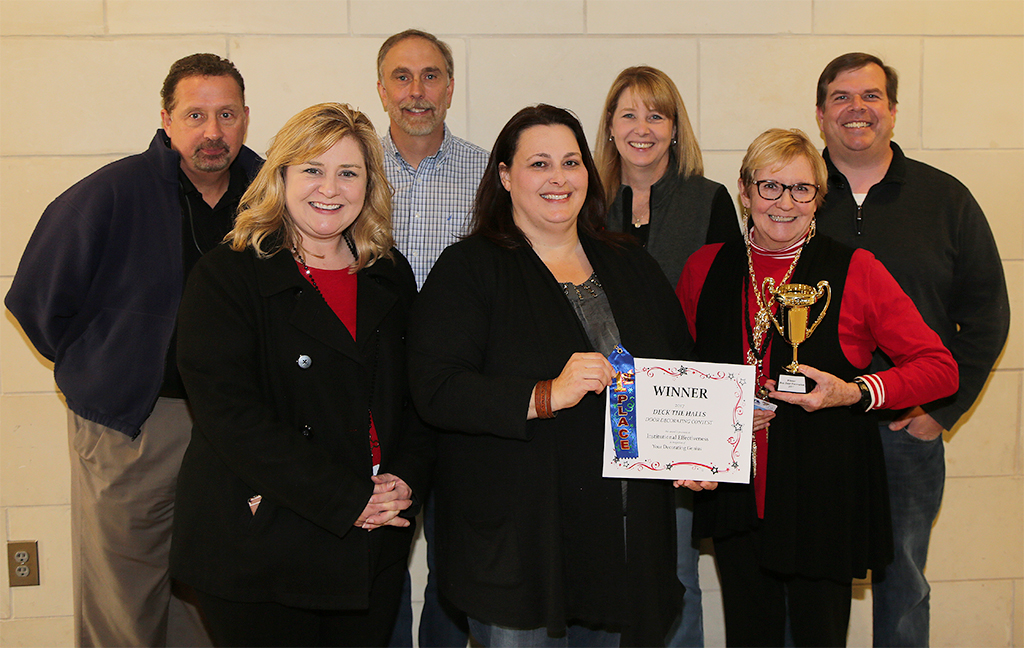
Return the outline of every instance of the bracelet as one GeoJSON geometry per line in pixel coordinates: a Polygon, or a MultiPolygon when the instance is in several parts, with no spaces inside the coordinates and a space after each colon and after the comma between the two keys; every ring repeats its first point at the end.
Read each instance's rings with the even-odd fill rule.
{"type": "Polygon", "coordinates": [[[552,411],[551,396],[553,380],[545,380],[537,382],[534,392],[535,408],[537,417],[543,419],[550,419],[555,417],[555,412],[552,411]]]}

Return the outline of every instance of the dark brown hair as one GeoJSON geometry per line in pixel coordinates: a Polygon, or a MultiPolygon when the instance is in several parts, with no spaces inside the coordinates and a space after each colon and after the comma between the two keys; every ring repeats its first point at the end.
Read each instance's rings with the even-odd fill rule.
{"type": "Polygon", "coordinates": [[[828,87],[836,78],[840,74],[847,71],[859,69],[873,63],[883,70],[886,78],[886,92],[889,108],[893,108],[897,105],[898,75],[895,69],[883,63],[881,59],[876,56],[859,52],[850,52],[842,55],[832,60],[824,69],[818,79],[816,101],[816,107],[823,110],[827,97],[828,87]]]}
{"type": "Polygon", "coordinates": [[[197,53],[185,57],[173,63],[165,79],[161,90],[162,106],[165,111],[172,114],[176,101],[175,92],[178,84],[181,80],[197,76],[228,76],[234,79],[238,84],[244,106],[244,81],[240,73],[232,62],[217,55],[208,53],[197,53]]]}
{"type": "Polygon", "coordinates": [[[514,222],[511,195],[503,186],[499,173],[499,165],[511,166],[517,149],[520,135],[530,127],[562,125],[570,129],[574,134],[588,178],[587,194],[577,218],[577,231],[610,242],[619,240],[605,230],[605,209],[601,181],[582,127],[576,117],[567,110],[545,104],[525,107],[514,115],[502,129],[493,147],[481,182],[476,195],[472,219],[472,234],[485,236],[503,247],[510,249],[530,245],[525,235],[514,222]]]}

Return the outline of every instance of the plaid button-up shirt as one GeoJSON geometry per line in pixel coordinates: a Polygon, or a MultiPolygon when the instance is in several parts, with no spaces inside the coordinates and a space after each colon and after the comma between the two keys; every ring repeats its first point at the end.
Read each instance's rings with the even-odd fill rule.
{"type": "Polygon", "coordinates": [[[402,158],[393,141],[389,131],[382,139],[386,175],[395,192],[392,207],[392,224],[396,247],[407,257],[415,274],[417,288],[421,288],[432,266],[443,250],[468,232],[473,202],[489,156],[488,152],[473,144],[454,136],[445,124],[443,141],[437,153],[424,159],[415,169],[402,158]]]}

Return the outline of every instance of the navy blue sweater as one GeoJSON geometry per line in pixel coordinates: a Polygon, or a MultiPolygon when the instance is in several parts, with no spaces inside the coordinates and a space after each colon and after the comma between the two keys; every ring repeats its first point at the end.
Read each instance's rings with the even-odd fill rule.
{"type": "MultiPolygon", "coordinates": [[[[147,151],[108,164],[69,188],[46,208],[26,248],[5,303],[37,350],[54,363],[55,378],[72,412],[135,438],[156,402],[163,378],[165,360],[182,291],[181,210],[178,179],[180,157],[162,130],[158,130],[147,151]]],[[[241,164],[251,179],[262,161],[254,152],[244,146],[233,164],[241,164]]]]}

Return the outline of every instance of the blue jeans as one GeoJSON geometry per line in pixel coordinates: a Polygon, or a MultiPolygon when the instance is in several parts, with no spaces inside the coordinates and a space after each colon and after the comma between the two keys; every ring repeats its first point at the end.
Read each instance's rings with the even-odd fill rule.
{"type": "Polygon", "coordinates": [[[428,572],[424,595],[424,600],[418,632],[419,648],[463,648],[467,645],[469,629],[466,615],[441,596],[438,587],[438,579],[435,564],[435,513],[433,495],[427,497],[424,507],[423,524],[424,536],[427,543],[427,562],[428,572]]]}
{"type": "Polygon", "coordinates": [[[617,648],[620,644],[620,634],[574,625],[567,627],[563,635],[556,637],[550,636],[545,628],[525,629],[517,629],[489,624],[470,618],[469,627],[475,639],[488,648],[509,648],[532,647],[555,648],[571,647],[590,648],[617,648]]]}
{"type": "Polygon", "coordinates": [[[676,514],[677,546],[677,577],[685,588],[681,615],[670,629],[666,642],[667,648],[703,648],[704,644],[702,601],[698,570],[699,548],[692,538],[693,510],[693,492],[685,488],[677,489],[676,514]]]}
{"type": "Polygon", "coordinates": [[[894,561],[882,571],[872,575],[872,593],[874,614],[873,641],[875,647],[929,646],[930,588],[924,574],[931,529],[940,508],[945,476],[943,437],[930,441],[922,441],[904,431],[892,432],[884,423],[880,428],[886,466],[892,513],[895,555],[894,561]]]}
{"type": "MultiPolygon", "coordinates": [[[[434,536],[435,520],[433,498],[431,494],[424,503],[423,518],[423,532],[427,545],[427,562],[428,572],[418,633],[418,645],[422,648],[464,648],[468,641],[468,623],[465,615],[440,596],[438,589],[435,565],[435,549],[434,536]]],[[[390,648],[412,648],[411,578],[407,572],[396,625],[389,644],[390,648]]]]}
{"type": "Polygon", "coordinates": [[[395,623],[389,643],[389,648],[412,648],[412,621],[413,617],[411,603],[411,576],[407,567],[395,623]]]}

